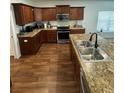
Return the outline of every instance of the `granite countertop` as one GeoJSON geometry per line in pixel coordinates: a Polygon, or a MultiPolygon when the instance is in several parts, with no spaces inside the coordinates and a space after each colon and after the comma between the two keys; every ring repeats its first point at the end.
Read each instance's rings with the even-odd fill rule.
{"type": "MultiPolygon", "coordinates": [[[[22,35],[19,35],[18,33],[18,37],[33,37],[34,36],[41,31],[43,31],[48,30],[46,31],[54,30],[58,30],[55,28],[48,28],[44,29],[46,28],[43,28],[39,29],[35,29],[31,32],[26,32],[22,35]]],[[[73,27],[69,28],[72,29],[83,29],[85,28],[77,27],[71,28],[73,27]]]]}
{"type": "Polygon", "coordinates": [[[86,29],[83,27],[70,27],[70,29],[86,29]]]}
{"type": "Polygon", "coordinates": [[[82,68],[84,75],[85,73],[85,78],[87,81],[88,86],[91,92],[92,93],[114,93],[114,61],[113,63],[114,59],[114,44],[106,40],[99,36],[98,39],[98,43],[100,48],[102,49],[111,57],[112,61],[110,62],[83,62],[80,57],[78,52],[74,43],[75,40],[89,40],[90,35],[86,34],[73,34],[75,35],[70,35],[70,38],[75,51],[80,64],[82,68]]]}
{"type": "Polygon", "coordinates": [[[48,31],[53,30],[57,30],[55,29],[48,28],[50,29],[47,28],[47,29],[40,28],[42,29],[35,29],[31,32],[26,32],[26,33],[22,35],[18,35],[18,37],[33,37],[34,36],[41,31],[48,30],[48,31]]]}

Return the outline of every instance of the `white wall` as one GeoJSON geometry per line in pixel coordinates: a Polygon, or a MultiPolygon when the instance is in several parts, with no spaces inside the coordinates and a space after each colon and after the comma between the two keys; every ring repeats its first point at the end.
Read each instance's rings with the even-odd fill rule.
{"type": "Polygon", "coordinates": [[[97,27],[98,12],[101,11],[114,10],[114,6],[113,1],[98,1],[100,2],[96,1],[88,1],[83,3],[86,3],[84,4],[86,8],[85,9],[85,15],[84,13],[85,17],[84,24],[88,32],[95,32],[97,27]]]}
{"type": "Polygon", "coordinates": [[[61,4],[62,5],[66,4],[64,5],[79,6],[85,6],[84,19],[84,21],[78,23],[82,23],[85,28],[86,28],[86,32],[95,32],[96,30],[97,25],[98,11],[101,11],[114,10],[114,1],[111,1],[107,0],[109,1],[104,0],[106,1],[102,0],[100,1],[96,0],[90,1],[91,0],[86,1],[80,0],[76,1],[76,0],[75,1],[69,0],[70,1],[66,0],[60,0],[62,1],[57,0],[59,1],[55,0],[54,1],[50,0],[52,1],[46,0],[41,1],[39,0],[34,0],[35,2],[34,1],[33,6],[42,7],[53,7],[51,6],[55,7],[53,6],[61,4]]]}

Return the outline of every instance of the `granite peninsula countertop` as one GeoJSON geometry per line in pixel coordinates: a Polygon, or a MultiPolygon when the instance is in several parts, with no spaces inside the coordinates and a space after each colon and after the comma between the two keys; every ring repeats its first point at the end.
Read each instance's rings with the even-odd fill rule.
{"type": "Polygon", "coordinates": [[[98,43],[100,48],[102,49],[111,57],[112,61],[111,62],[107,61],[109,62],[83,62],[80,57],[78,52],[74,43],[75,40],[89,40],[90,35],[88,34],[74,34],[72,35],[71,33],[70,37],[74,50],[75,51],[79,62],[82,68],[83,72],[85,75],[85,79],[87,80],[87,84],[89,88],[91,93],[114,93],[114,43],[108,41],[99,36],[98,37],[98,43]]]}

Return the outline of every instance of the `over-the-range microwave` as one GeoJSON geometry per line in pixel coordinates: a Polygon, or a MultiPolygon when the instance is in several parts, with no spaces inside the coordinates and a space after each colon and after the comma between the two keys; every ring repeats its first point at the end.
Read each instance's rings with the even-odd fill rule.
{"type": "Polygon", "coordinates": [[[69,20],[69,14],[57,14],[56,17],[57,20],[60,21],[65,21],[69,20]]]}

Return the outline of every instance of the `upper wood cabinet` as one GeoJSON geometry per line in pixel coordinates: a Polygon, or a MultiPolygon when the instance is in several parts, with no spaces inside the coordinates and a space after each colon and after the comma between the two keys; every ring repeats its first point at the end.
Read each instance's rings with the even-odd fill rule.
{"type": "Polygon", "coordinates": [[[70,20],[83,20],[84,18],[84,7],[71,7],[70,10],[70,20]]]}
{"type": "Polygon", "coordinates": [[[71,7],[68,5],[56,5],[56,7],[41,7],[43,8],[37,7],[38,8],[34,7],[20,3],[13,3],[14,11],[16,20],[16,24],[19,25],[24,25],[28,23],[30,23],[34,21],[55,21],[56,19],[56,14],[69,14],[70,16],[69,15],[70,20],[83,20],[84,16],[84,7],[71,7]]]}
{"type": "Polygon", "coordinates": [[[34,21],[33,14],[33,8],[31,6],[20,4],[13,4],[16,21],[16,24],[19,25],[23,25],[34,21]]]}
{"type": "Polygon", "coordinates": [[[42,19],[42,9],[40,8],[34,8],[34,20],[37,21],[41,21],[42,19]]]}
{"type": "Polygon", "coordinates": [[[56,8],[57,14],[69,14],[70,8],[70,6],[68,5],[56,5],[56,8]]]}
{"type": "Polygon", "coordinates": [[[56,8],[42,8],[42,20],[45,21],[52,21],[56,20],[56,8]]]}

